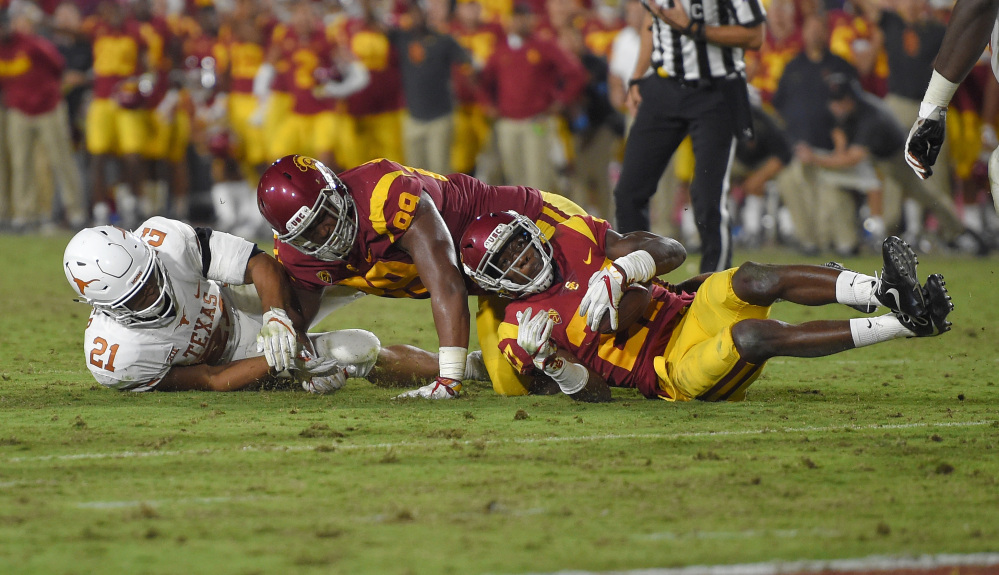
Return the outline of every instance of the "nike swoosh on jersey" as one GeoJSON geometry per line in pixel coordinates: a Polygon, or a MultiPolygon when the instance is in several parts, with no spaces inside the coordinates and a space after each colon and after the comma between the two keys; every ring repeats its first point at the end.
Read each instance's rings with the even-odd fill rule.
{"type": "Polygon", "coordinates": [[[583,263],[588,265],[589,264],[591,263],[592,250],[591,248],[588,252],[587,256],[584,261],[583,263]]]}

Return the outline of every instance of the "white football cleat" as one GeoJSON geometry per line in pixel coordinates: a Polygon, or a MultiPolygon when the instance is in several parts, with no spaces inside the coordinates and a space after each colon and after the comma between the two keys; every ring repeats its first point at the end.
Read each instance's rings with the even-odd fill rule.
{"type": "Polygon", "coordinates": [[[447,380],[443,378],[437,378],[435,381],[414,390],[409,391],[396,396],[396,399],[403,398],[444,399],[456,399],[461,388],[461,384],[452,380],[447,380]],[[449,384],[446,382],[454,382],[449,384]]]}

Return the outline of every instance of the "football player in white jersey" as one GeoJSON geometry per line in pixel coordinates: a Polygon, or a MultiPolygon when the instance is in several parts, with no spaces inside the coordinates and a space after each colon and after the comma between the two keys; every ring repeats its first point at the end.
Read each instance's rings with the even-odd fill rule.
{"type": "Polygon", "coordinates": [[[346,330],[305,336],[304,330],[296,330],[285,308],[295,315],[290,286],[281,265],[252,243],[232,235],[156,216],[141,224],[136,233],[109,226],[84,229],[69,242],[64,255],[64,273],[79,297],[94,308],[85,333],[85,362],[96,380],[107,387],[130,391],[237,390],[282,375],[295,377],[308,392],[321,393],[338,390],[348,377],[367,377],[375,381],[407,385],[417,378],[433,379],[437,369],[437,356],[410,346],[381,347],[377,337],[365,330],[346,330]],[[255,294],[241,287],[253,283],[255,294]]]}
{"type": "MultiPolygon", "coordinates": [[[[995,77],[999,78],[999,0],[956,0],[940,49],[934,62],[934,70],[919,110],[919,116],[911,129],[905,148],[907,164],[923,179],[930,177],[941,146],[944,142],[947,108],[960,83],[964,80],[991,40],[992,48],[992,66],[995,77]]],[[[991,155],[988,168],[993,200],[999,212],[999,147],[991,155]]]]}

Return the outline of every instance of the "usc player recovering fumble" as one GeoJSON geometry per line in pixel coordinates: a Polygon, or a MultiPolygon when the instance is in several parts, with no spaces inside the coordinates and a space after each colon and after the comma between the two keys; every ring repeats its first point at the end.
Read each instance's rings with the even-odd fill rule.
{"type": "Polygon", "coordinates": [[[818,357],[901,337],[934,336],[951,329],[946,317],[953,308],[941,275],[931,275],[922,287],[916,277],[916,259],[909,246],[894,236],[883,243],[884,268],[881,277],[866,276],[840,267],[746,263],[726,271],[704,274],[672,286],[655,278],[679,267],[687,253],[677,241],[647,232],[616,233],[605,220],[575,216],[556,226],[549,237],[527,218],[510,212],[485,215],[466,228],[459,247],[466,273],[482,288],[512,298],[499,331],[501,351],[520,373],[544,372],[557,382],[564,393],[583,401],[609,401],[609,386],[636,388],[646,397],[670,400],[740,401],[771,356],[818,357]],[[779,299],[810,306],[840,303],[871,314],[881,305],[891,311],[879,317],[789,324],[769,319],[770,306],[779,299]],[[615,328],[621,295],[635,283],[647,285],[653,294],[642,318],[616,333],[600,334],[598,327],[606,314],[615,328]]]}

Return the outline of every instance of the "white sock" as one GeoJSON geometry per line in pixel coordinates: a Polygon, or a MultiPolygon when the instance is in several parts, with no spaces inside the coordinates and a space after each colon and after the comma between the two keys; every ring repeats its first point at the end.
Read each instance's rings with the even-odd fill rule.
{"type": "Polygon", "coordinates": [[[849,320],[853,342],[857,348],[866,346],[903,337],[914,337],[915,333],[903,326],[894,314],[888,314],[872,318],[855,318],[849,320]]]}
{"type": "Polygon", "coordinates": [[[765,204],[763,196],[748,195],[745,199],[742,212],[742,223],[744,231],[750,235],[758,235],[762,229],[762,221],[765,204]]]}
{"type": "Polygon", "coordinates": [[[877,278],[851,271],[844,271],[837,277],[836,286],[836,302],[848,305],[867,305],[875,307],[881,305],[874,296],[874,289],[877,284],[877,278]]]}

